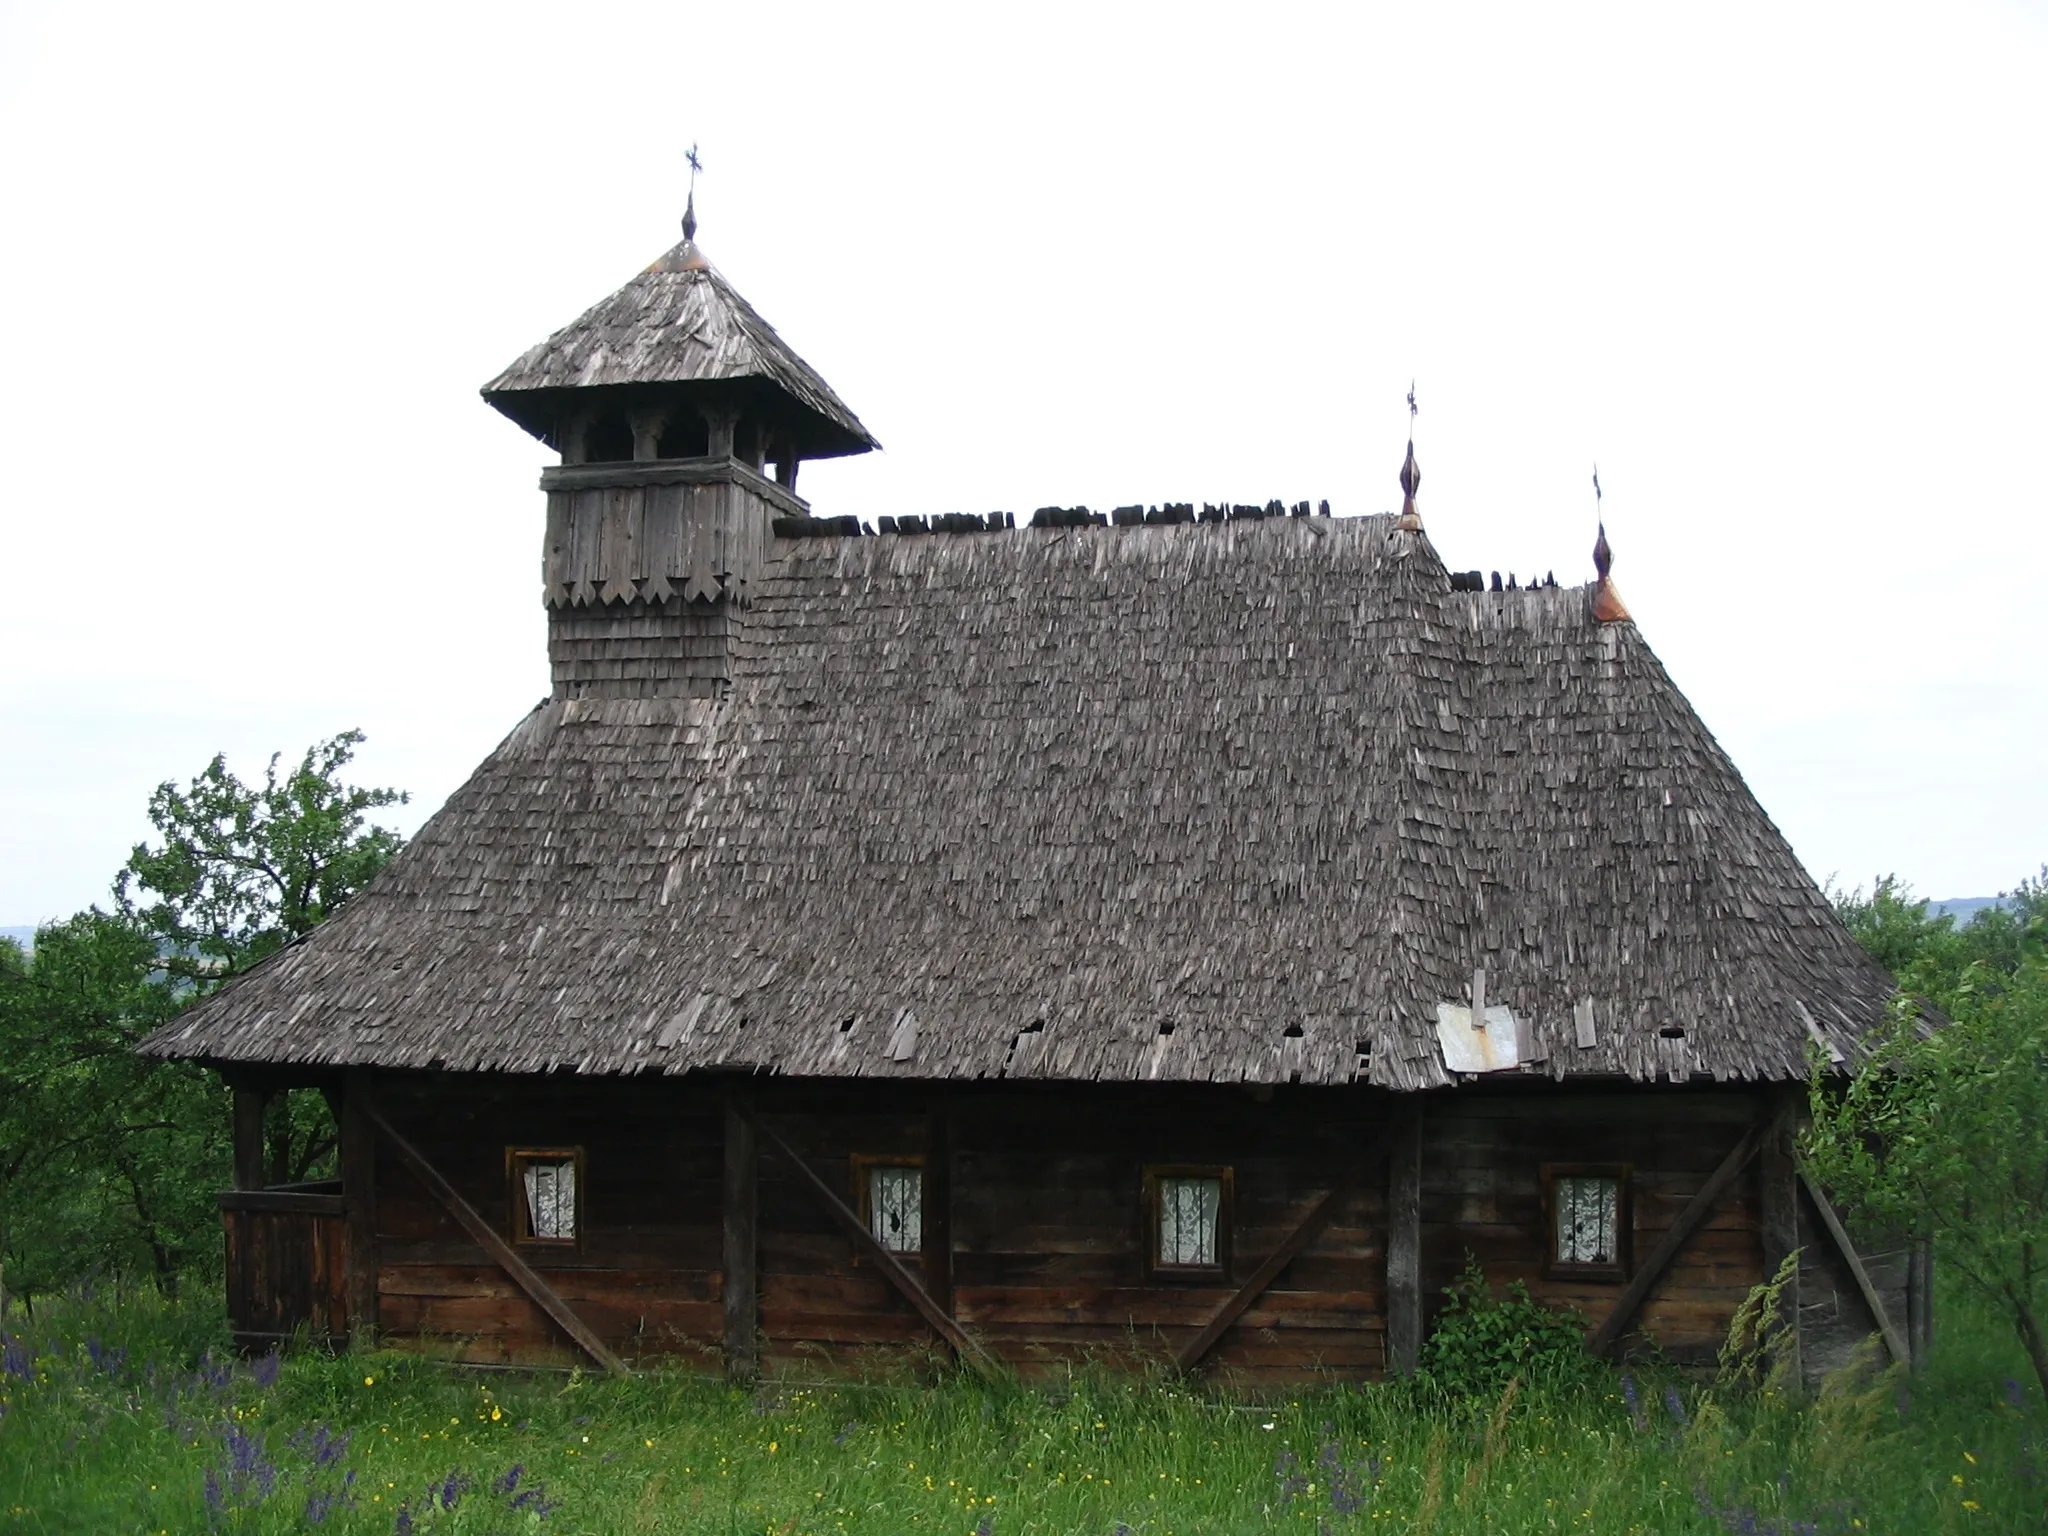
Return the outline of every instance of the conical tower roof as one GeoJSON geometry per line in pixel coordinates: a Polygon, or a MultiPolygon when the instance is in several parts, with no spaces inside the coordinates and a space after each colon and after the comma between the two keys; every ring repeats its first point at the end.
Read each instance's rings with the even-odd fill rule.
{"type": "Polygon", "coordinates": [[[683,241],[610,296],[530,350],[482,388],[485,400],[537,437],[553,442],[562,413],[587,390],[642,393],[652,386],[703,394],[706,403],[746,400],[777,420],[802,458],[824,458],[862,453],[880,446],[850,409],[707,260],[688,233],[683,241]]]}

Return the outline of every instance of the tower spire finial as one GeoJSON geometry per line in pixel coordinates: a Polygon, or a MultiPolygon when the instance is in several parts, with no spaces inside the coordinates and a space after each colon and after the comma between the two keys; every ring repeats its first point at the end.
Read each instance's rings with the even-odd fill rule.
{"type": "Polygon", "coordinates": [[[1410,413],[1410,429],[1406,455],[1399,479],[1404,495],[1402,511],[1396,525],[1400,530],[1421,532],[1422,526],[1416,506],[1416,497],[1420,482],[1420,473],[1414,450],[1414,423],[1419,411],[1416,401],[1414,383],[1412,379],[1407,401],[1410,413]]]}
{"type": "Polygon", "coordinates": [[[686,161],[690,169],[690,178],[685,212],[682,222],[682,229],[686,242],[693,242],[698,223],[694,211],[694,186],[695,180],[702,167],[697,144],[693,143],[686,155],[686,161]]]}

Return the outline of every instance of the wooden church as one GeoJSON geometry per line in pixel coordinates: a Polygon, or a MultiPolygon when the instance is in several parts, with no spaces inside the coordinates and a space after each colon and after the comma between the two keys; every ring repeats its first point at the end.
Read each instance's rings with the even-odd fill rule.
{"type": "Polygon", "coordinates": [[[948,1355],[979,1371],[1088,1358],[1173,1364],[1258,1386],[1412,1369],[1442,1288],[1467,1262],[1585,1315],[1595,1346],[1710,1358],[1738,1302],[1797,1248],[1799,1343],[1810,1374],[1874,1331],[1900,1357],[1926,1347],[1927,1265],[1910,1252],[1858,1254],[1790,1151],[1811,1051],[1844,1061],[1884,1013],[1891,983],[1860,951],[1630,620],[1605,572],[1587,586],[1502,588],[1445,568],[1417,517],[1412,448],[1402,516],[1335,517],[1308,504],[856,519],[817,516],[796,491],[800,463],[877,447],[858,419],[701,254],[689,216],[682,244],[487,384],[483,399],[560,455],[541,475],[551,691],[352,906],[158,1033],[143,1049],[216,1067],[235,1088],[238,1188],[223,1194],[234,1326],[251,1347],[301,1329],[485,1361],[601,1364],[693,1354],[730,1372],[856,1370],[948,1355]],[[260,1130],[269,1096],[323,1092],[342,1127],[338,1182],[265,1188],[260,1130]]]}

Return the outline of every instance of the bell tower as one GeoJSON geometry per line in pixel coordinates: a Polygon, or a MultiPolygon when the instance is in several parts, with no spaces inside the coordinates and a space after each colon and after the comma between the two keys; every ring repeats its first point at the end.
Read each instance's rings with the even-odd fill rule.
{"type": "Polygon", "coordinates": [[[548,502],[543,570],[554,697],[718,696],[726,684],[731,641],[770,545],[774,518],[811,515],[795,488],[801,461],[863,453],[879,446],[850,410],[706,259],[697,245],[693,194],[683,220],[683,240],[615,293],[518,359],[482,389],[485,401],[562,455],[540,478],[548,502]]]}

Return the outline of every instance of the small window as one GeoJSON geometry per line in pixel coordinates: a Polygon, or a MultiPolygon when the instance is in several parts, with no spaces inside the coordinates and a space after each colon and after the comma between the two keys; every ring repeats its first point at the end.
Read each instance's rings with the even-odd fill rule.
{"type": "Polygon", "coordinates": [[[709,451],[708,423],[696,411],[678,410],[664,423],[658,439],[656,453],[660,460],[706,456],[709,451]]]}
{"type": "Polygon", "coordinates": [[[508,1148],[508,1164],[514,1240],[521,1243],[555,1247],[576,1247],[580,1237],[579,1215],[584,1188],[582,1151],[578,1149],[544,1149],[508,1148]]]}
{"type": "Polygon", "coordinates": [[[924,1244],[922,1218],[922,1165],[913,1158],[883,1158],[856,1156],[853,1161],[861,1214],[869,1231],[885,1250],[897,1254],[914,1255],[923,1253],[924,1244]]]}
{"type": "Polygon", "coordinates": [[[1550,1165],[1543,1168],[1549,1233],[1547,1273],[1556,1278],[1624,1279],[1627,1272],[1630,1223],[1629,1171],[1625,1165],[1550,1165]]]}
{"type": "Polygon", "coordinates": [[[1219,1278],[1228,1273],[1232,1194],[1232,1171],[1226,1167],[1161,1166],[1146,1169],[1148,1268],[1155,1274],[1219,1278]]]}
{"type": "Polygon", "coordinates": [[[634,438],[632,428],[623,415],[615,410],[601,414],[586,426],[583,442],[583,458],[586,463],[631,461],[634,457],[634,438]]]}

